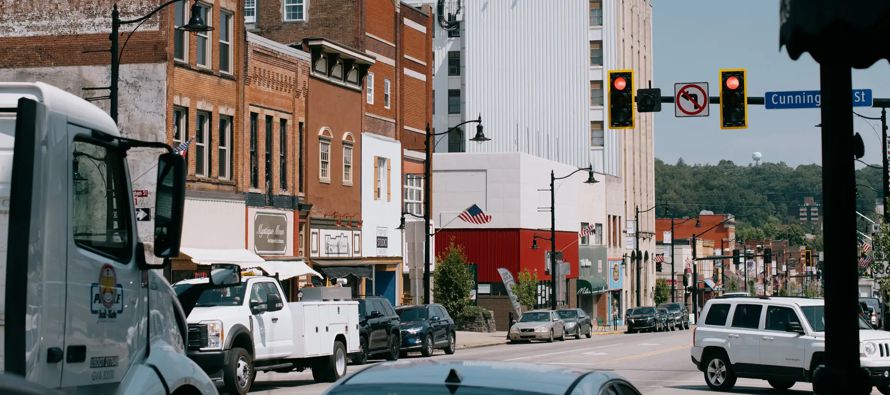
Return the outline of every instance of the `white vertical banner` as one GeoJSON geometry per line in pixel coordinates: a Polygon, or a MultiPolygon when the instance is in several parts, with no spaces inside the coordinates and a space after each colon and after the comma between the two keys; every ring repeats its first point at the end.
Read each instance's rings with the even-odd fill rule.
{"type": "Polygon", "coordinates": [[[663,244],[672,244],[672,232],[670,231],[664,231],[663,234],[663,244]]]}

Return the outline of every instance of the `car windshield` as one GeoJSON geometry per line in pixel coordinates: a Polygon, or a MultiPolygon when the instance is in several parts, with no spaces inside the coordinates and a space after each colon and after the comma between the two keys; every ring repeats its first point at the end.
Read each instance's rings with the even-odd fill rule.
{"type": "Polygon", "coordinates": [[[806,319],[809,323],[813,330],[817,332],[823,332],[825,329],[824,306],[805,306],[800,308],[801,309],[806,319]]]}
{"type": "Polygon", "coordinates": [[[427,317],[427,309],[420,307],[415,308],[407,308],[396,310],[402,322],[419,321],[425,320],[427,317]]]}
{"type": "Polygon", "coordinates": [[[550,321],[550,313],[546,312],[531,312],[527,313],[524,313],[518,322],[543,322],[550,321]]]}
{"type": "Polygon", "coordinates": [[[574,319],[578,318],[578,312],[575,310],[559,310],[558,313],[559,317],[563,319],[574,319]]]}
{"type": "Polygon", "coordinates": [[[663,307],[666,309],[672,312],[677,312],[681,311],[681,307],[680,304],[675,304],[671,303],[673,304],[668,304],[663,307]]]}
{"type": "Polygon", "coordinates": [[[649,307],[642,307],[634,310],[631,314],[632,315],[636,316],[643,315],[654,315],[656,312],[655,308],[649,307]]]}
{"type": "MultiPolygon", "coordinates": [[[[245,287],[245,282],[237,285],[219,288],[209,288],[203,291],[194,307],[232,306],[236,306],[241,305],[244,299],[245,287]]],[[[177,295],[194,286],[194,284],[178,284],[173,287],[177,295]]]]}

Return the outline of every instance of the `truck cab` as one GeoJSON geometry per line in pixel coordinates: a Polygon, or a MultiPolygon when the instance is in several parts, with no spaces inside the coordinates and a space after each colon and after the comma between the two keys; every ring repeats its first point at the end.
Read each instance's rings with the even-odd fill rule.
{"type": "Polygon", "coordinates": [[[29,381],[70,393],[119,394],[217,393],[208,376],[185,355],[186,324],[184,312],[168,282],[157,271],[165,266],[161,259],[178,255],[184,193],[184,162],[165,144],[122,138],[114,121],[99,108],[63,90],[41,83],[0,83],[0,340],[0,372],[21,376],[29,381]],[[153,243],[142,243],[138,237],[127,161],[129,149],[136,147],[168,149],[158,157],[158,184],[153,243]],[[145,257],[153,248],[154,256],[145,257]]]}
{"type": "Polygon", "coordinates": [[[196,299],[193,310],[188,313],[189,342],[187,355],[199,364],[228,393],[245,394],[249,391],[257,371],[286,372],[311,368],[314,380],[321,382],[334,381],[346,374],[346,356],[360,352],[357,302],[348,300],[348,294],[340,300],[307,300],[288,303],[277,279],[263,274],[258,268],[243,271],[240,283],[221,288],[207,289],[192,292],[194,288],[209,282],[204,278],[184,280],[173,285],[180,299],[196,299]]]}

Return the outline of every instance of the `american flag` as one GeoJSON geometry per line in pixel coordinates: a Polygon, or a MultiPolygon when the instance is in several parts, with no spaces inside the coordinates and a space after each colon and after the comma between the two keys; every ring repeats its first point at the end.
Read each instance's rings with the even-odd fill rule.
{"type": "Polygon", "coordinates": [[[593,225],[588,225],[583,227],[582,227],[580,232],[579,230],[578,234],[579,238],[582,238],[590,236],[590,235],[595,233],[595,229],[594,231],[593,225]]]}
{"type": "Polygon", "coordinates": [[[864,269],[868,267],[872,262],[872,258],[868,256],[863,256],[859,258],[858,263],[860,269],[864,269]]]}
{"type": "Polygon", "coordinates": [[[655,257],[655,263],[663,263],[664,261],[664,254],[656,254],[655,257]]]}
{"type": "Polygon", "coordinates": [[[872,248],[872,244],[868,242],[863,242],[861,247],[863,253],[868,253],[872,248]]]}
{"type": "Polygon", "coordinates": [[[193,139],[186,140],[188,141],[182,143],[175,148],[173,152],[179,155],[184,157],[187,155],[189,146],[193,139]]]}
{"type": "Polygon", "coordinates": [[[458,217],[462,220],[469,223],[478,224],[485,224],[490,222],[492,218],[491,216],[486,214],[475,204],[474,204],[468,208],[461,213],[458,217]]]}

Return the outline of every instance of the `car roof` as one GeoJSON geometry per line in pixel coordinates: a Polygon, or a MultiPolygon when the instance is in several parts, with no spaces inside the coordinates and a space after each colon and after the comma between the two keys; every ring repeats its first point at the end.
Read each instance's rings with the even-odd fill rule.
{"type": "Polygon", "coordinates": [[[496,388],[500,390],[547,393],[565,393],[578,379],[590,375],[602,383],[620,377],[611,373],[572,368],[564,366],[511,362],[419,360],[412,359],[379,364],[363,370],[344,380],[340,385],[371,385],[392,384],[407,385],[416,384],[427,385],[444,384],[452,371],[456,372],[462,386],[481,388],[496,388]]]}
{"type": "Polygon", "coordinates": [[[824,306],[824,300],[819,298],[791,297],[778,297],[774,296],[770,297],[752,297],[737,297],[722,299],[711,299],[720,303],[745,303],[758,302],[779,305],[817,306],[824,306]]]}

